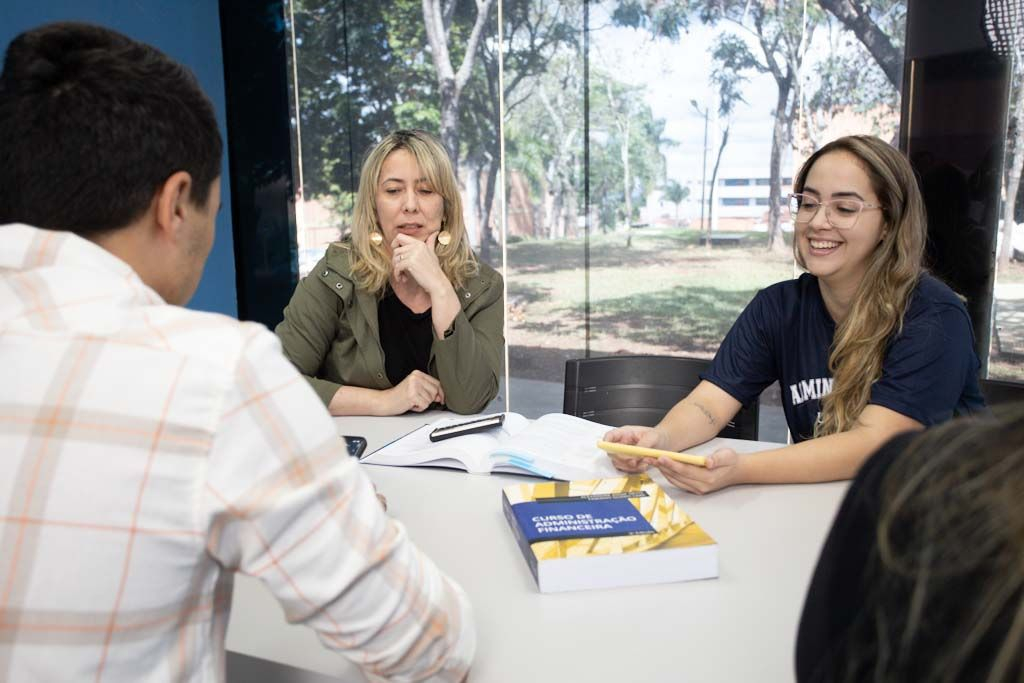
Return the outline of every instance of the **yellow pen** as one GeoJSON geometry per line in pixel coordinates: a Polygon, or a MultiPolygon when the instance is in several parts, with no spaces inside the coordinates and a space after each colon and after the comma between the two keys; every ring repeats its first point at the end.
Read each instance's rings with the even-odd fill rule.
{"type": "Polygon", "coordinates": [[[628,456],[654,458],[664,457],[688,464],[704,467],[706,466],[706,456],[688,454],[610,442],[601,440],[597,442],[597,447],[607,452],[628,456]]]}

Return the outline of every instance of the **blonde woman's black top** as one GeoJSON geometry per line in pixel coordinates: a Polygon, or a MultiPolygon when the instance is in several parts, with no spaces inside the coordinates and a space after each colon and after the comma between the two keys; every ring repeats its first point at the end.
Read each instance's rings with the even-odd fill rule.
{"type": "Polygon", "coordinates": [[[415,313],[404,305],[389,287],[385,294],[378,303],[377,313],[380,341],[384,354],[385,368],[388,379],[393,385],[397,385],[416,369],[429,374],[429,364],[431,347],[433,340],[432,309],[419,313],[415,313]]]}

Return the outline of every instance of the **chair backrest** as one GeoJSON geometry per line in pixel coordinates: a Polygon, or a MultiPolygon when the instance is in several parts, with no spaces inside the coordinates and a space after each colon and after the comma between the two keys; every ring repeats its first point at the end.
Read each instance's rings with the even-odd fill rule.
{"type": "MultiPolygon", "coordinates": [[[[614,426],[630,424],[653,426],[680,400],[701,382],[699,375],[711,362],[703,359],[644,355],[633,356],[614,356],[566,361],[563,413],[614,426]]],[[[719,436],[752,440],[757,440],[759,411],[757,399],[748,406],[744,406],[731,422],[721,430],[719,436]]]]}
{"type": "Polygon", "coordinates": [[[1024,401],[1024,383],[1001,380],[985,379],[979,379],[979,385],[986,402],[990,407],[1010,403],[1024,401]]]}

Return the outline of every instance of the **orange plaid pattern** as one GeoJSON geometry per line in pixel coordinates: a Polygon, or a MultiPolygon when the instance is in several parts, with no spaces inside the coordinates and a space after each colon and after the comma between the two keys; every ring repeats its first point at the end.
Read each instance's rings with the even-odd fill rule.
{"type": "Polygon", "coordinates": [[[7,224],[0,231],[0,681],[222,681],[225,635],[234,570],[259,577],[281,603],[289,620],[313,627],[327,646],[339,650],[374,675],[397,680],[462,680],[476,644],[466,595],[411,544],[402,526],[384,515],[369,482],[346,451],[319,399],[281,354],[277,339],[261,326],[167,305],[123,262],[93,243],[69,234],[7,224]]]}

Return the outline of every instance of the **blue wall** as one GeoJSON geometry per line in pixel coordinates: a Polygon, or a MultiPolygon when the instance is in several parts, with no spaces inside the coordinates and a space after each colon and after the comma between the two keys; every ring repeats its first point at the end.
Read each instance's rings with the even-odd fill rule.
{"type": "Polygon", "coordinates": [[[65,20],[84,21],[106,26],[154,46],[190,68],[195,74],[202,88],[211,99],[225,144],[225,154],[222,164],[222,208],[217,218],[215,242],[199,287],[188,307],[195,309],[218,312],[237,317],[236,280],[231,218],[232,210],[228,166],[223,65],[218,0],[46,0],[1,0],[0,5],[0,49],[4,49],[17,34],[44,23],[65,20]]]}

